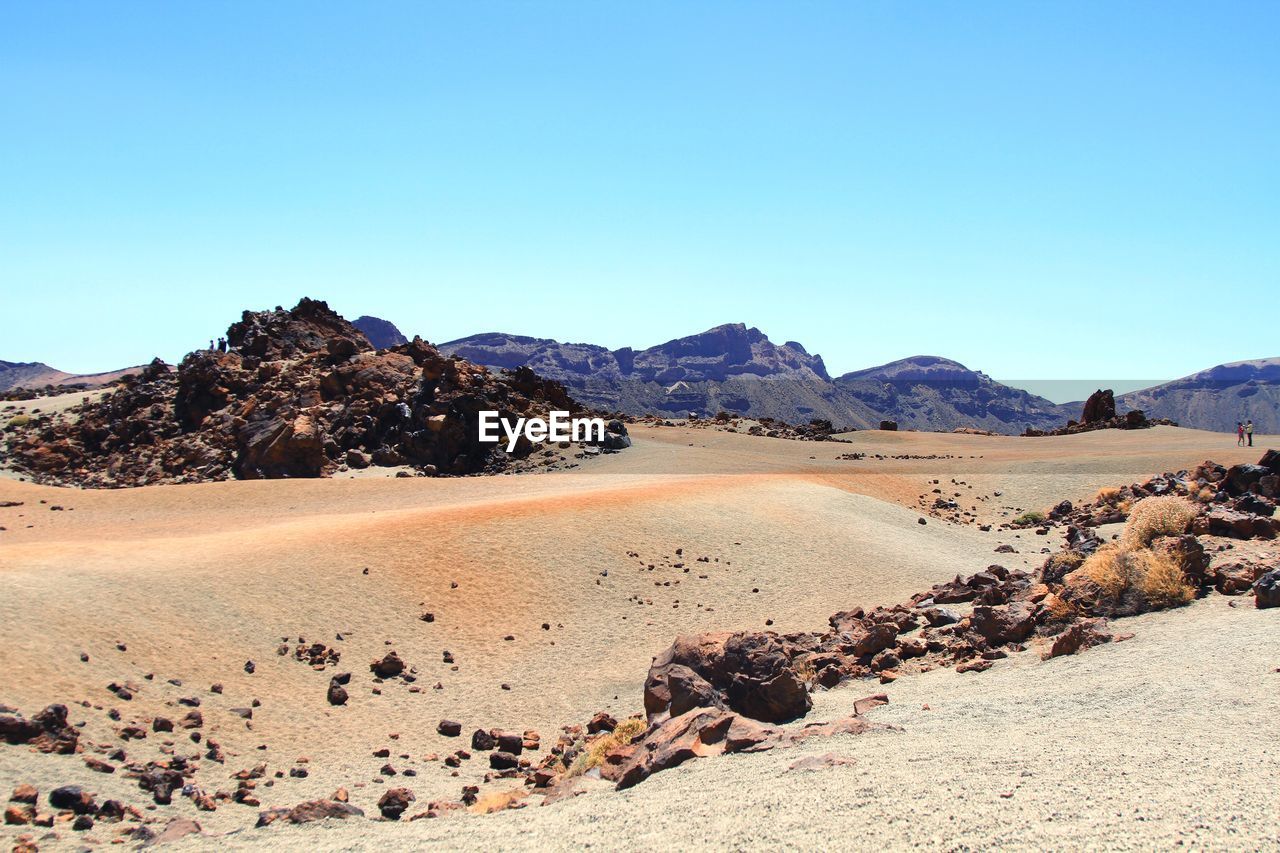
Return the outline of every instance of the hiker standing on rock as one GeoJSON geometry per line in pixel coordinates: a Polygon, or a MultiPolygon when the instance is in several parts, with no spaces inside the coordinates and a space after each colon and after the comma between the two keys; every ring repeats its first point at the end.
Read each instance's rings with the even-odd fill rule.
{"type": "Polygon", "coordinates": [[[1248,441],[1247,446],[1252,447],[1253,445],[1253,438],[1254,426],[1252,420],[1250,419],[1245,426],[1245,433],[1247,436],[1248,441]]]}
{"type": "Polygon", "coordinates": [[[1242,422],[1237,422],[1237,446],[1244,446],[1244,426],[1242,422]]]}

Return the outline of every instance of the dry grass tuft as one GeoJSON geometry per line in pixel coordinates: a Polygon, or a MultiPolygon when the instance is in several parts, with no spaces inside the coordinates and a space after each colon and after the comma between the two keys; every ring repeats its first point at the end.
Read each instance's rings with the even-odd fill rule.
{"type": "Polygon", "coordinates": [[[1075,604],[1056,595],[1048,597],[1046,610],[1050,622],[1063,623],[1074,620],[1079,614],[1079,610],[1075,604]]]}
{"type": "Polygon", "coordinates": [[[1101,547],[1085,560],[1080,569],[1088,578],[1095,582],[1107,598],[1120,599],[1135,585],[1137,568],[1129,553],[1116,544],[1108,544],[1101,547]]]}
{"type": "Polygon", "coordinates": [[[569,778],[580,775],[601,764],[606,754],[616,747],[628,744],[647,730],[648,725],[644,718],[636,716],[620,721],[614,731],[598,736],[581,751],[570,768],[565,772],[565,777],[569,778]]]}
{"type": "Polygon", "coordinates": [[[1106,487],[1099,490],[1094,498],[1094,503],[1101,504],[1116,504],[1121,493],[1121,489],[1117,487],[1106,487]]]}
{"type": "Polygon", "coordinates": [[[1182,562],[1164,553],[1153,551],[1138,552],[1146,566],[1142,578],[1142,591],[1152,609],[1164,609],[1186,605],[1195,598],[1195,587],[1187,580],[1182,562]]]}
{"type": "Polygon", "coordinates": [[[469,811],[476,814],[490,814],[507,809],[515,802],[529,796],[529,791],[523,788],[498,791],[492,791],[481,794],[473,805],[469,807],[469,811]]]}
{"type": "Polygon", "coordinates": [[[1027,526],[1039,524],[1046,520],[1046,516],[1043,512],[1037,511],[1029,511],[1014,519],[1011,523],[1016,526],[1027,526]]]}
{"type": "Polygon", "coordinates": [[[1142,602],[1135,611],[1156,610],[1185,605],[1195,597],[1195,588],[1185,575],[1182,565],[1176,558],[1144,548],[1129,551],[1122,545],[1109,544],[1100,548],[1083,563],[1080,570],[1099,587],[1105,596],[1115,601],[1127,599],[1142,602]]]}
{"type": "Polygon", "coordinates": [[[1041,570],[1041,580],[1046,583],[1061,583],[1064,577],[1080,567],[1086,558],[1080,552],[1069,550],[1064,550],[1051,555],[1046,561],[1041,570]]]}
{"type": "Polygon", "coordinates": [[[1121,538],[1121,544],[1129,550],[1144,547],[1160,535],[1175,535],[1184,533],[1188,525],[1198,514],[1194,505],[1177,496],[1159,496],[1143,499],[1133,506],[1121,538]]]}

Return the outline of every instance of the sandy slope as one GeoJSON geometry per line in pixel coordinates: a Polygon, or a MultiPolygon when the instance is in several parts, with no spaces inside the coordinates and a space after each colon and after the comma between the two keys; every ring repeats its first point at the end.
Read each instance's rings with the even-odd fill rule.
{"type": "MultiPolygon", "coordinates": [[[[1049,542],[931,521],[922,527],[912,506],[934,479],[964,481],[955,488],[991,519],[1211,458],[1227,463],[1257,459],[1221,435],[1166,428],[1037,439],[903,433],[856,433],[850,445],[791,442],[701,430],[635,429],[636,447],[569,472],[498,478],[241,482],[100,492],[53,489],[0,479],[0,499],[25,501],[0,515],[0,638],[5,673],[0,700],[31,712],[51,701],[91,703],[72,712],[91,742],[116,743],[105,709],[118,707],[126,721],[183,715],[178,697],[200,696],[207,729],[228,751],[225,768],[206,762],[199,781],[208,790],[231,789],[230,772],[262,761],[284,772],[305,756],[310,776],[260,788],[264,805],[288,805],[350,786],[353,801],[371,814],[384,785],[373,751],[383,746],[419,799],[454,798],[484,772],[479,760],[465,763],[458,776],[426,756],[466,745],[435,734],[435,723],[448,716],[474,727],[535,728],[551,741],[557,728],[605,708],[620,716],[637,710],[648,660],[680,632],[761,627],[771,618],[779,631],[820,628],[835,609],[898,601],[933,582],[999,562],[1010,567],[1038,565],[1049,542]],[[282,637],[338,646],[343,670],[354,672],[349,706],[331,709],[323,699],[328,676],[275,652],[282,637]],[[390,647],[418,670],[420,693],[401,683],[374,685],[366,665],[390,647]],[[851,451],[953,457],[917,460],[836,460],[851,451]],[[129,680],[141,687],[133,701],[121,703],[105,689],[108,682],[129,680]],[[260,699],[250,727],[229,710],[260,699]],[[1001,542],[1013,542],[1019,554],[993,555],[1001,542]],[[457,657],[456,672],[441,660],[445,648],[457,657]]],[[[146,801],[130,780],[88,772],[78,758],[37,756],[12,748],[0,750],[0,784],[86,784],[101,794],[140,804],[146,801]]],[[[191,815],[215,833],[252,823],[253,809],[232,804],[198,815],[184,799],[167,813],[191,815]]],[[[513,815],[449,825],[478,839],[529,818],[513,815]]],[[[677,781],[641,785],[638,814],[662,827],[653,797],[677,781]]],[[[540,810],[537,821],[579,821],[582,805],[540,810]]],[[[128,745],[131,759],[155,758],[163,737],[128,745]]],[[[333,839],[360,844],[366,828],[333,839]]]]}
{"type": "MultiPolygon", "coordinates": [[[[1274,849],[1280,846],[1280,804],[1274,788],[1280,773],[1280,622],[1274,612],[1234,606],[1215,596],[1178,613],[1152,614],[1125,622],[1135,639],[1044,663],[1026,654],[978,676],[942,670],[887,686],[890,704],[872,711],[870,718],[899,728],[855,736],[835,736],[772,752],[695,761],[621,794],[600,786],[571,801],[469,820],[418,821],[409,830],[384,824],[332,825],[321,831],[283,827],[221,840],[232,849],[262,846],[334,850],[440,844],[452,849],[862,849],[1171,849],[1274,849]],[[808,771],[789,769],[798,759],[832,753],[854,763],[808,771]]],[[[835,719],[865,692],[856,685],[818,694],[812,719],[835,719]]],[[[181,845],[193,850],[208,841],[181,845]]]]}

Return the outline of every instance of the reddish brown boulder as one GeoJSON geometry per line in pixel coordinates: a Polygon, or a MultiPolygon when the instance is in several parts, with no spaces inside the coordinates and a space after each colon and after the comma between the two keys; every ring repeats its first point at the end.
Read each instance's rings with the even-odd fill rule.
{"type": "Polygon", "coordinates": [[[279,808],[267,810],[260,813],[256,826],[263,827],[282,819],[294,824],[303,824],[328,819],[345,819],[351,817],[364,817],[364,811],[348,803],[335,800],[314,800],[301,803],[291,808],[279,808]]]}
{"type": "Polygon", "coordinates": [[[38,791],[34,786],[27,784],[21,784],[16,787],[11,794],[10,801],[13,802],[35,805],[38,800],[38,791]]]}
{"type": "Polygon", "coordinates": [[[69,810],[79,814],[92,814],[97,808],[92,794],[75,785],[69,785],[57,788],[51,791],[48,796],[48,803],[56,810],[69,810]]]}
{"type": "Polygon", "coordinates": [[[587,724],[587,729],[588,733],[593,734],[601,732],[612,732],[617,726],[617,720],[606,712],[601,711],[596,713],[587,724]]]}
{"type": "Polygon", "coordinates": [[[395,677],[403,673],[406,666],[393,649],[387,653],[383,658],[370,664],[371,671],[380,678],[386,679],[395,677]]]}
{"type": "Polygon", "coordinates": [[[390,820],[398,820],[402,814],[416,798],[412,791],[406,788],[395,788],[386,791],[378,801],[379,810],[383,817],[390,820]]]}
{"type": "Polygon", "coordinates": [[[1212,569],[1215,588],[1221,593],[1227,595],[1239,595],[1250,591],[1258,580],[1271,569],[1275,568],[1275,560],[1264,561],[1248,558],[1237,558],[1212,565],[1212,569]]]}
{"type": "Polygon", "coordinates": [[[505,770],[515,768],[519,766],[519,759],[515,754],[500,750],[496,750],[490,753],[489,762],[491,768],[497,770],[505,770]]]}
{"type": "Polygon", "coordinates": [[[1090,395],[1083,408],[1081,422],[1087,424],[1111,420],[1117,416],[1113,390],[1099,390],[1090,395]]]}
{"type": "Polygon", "coordinates": [[[639,783],[654,773],[675,767],[693,758],[736,752],[761,751],[771,748],[780,741],[781,732],[761,725],[755,721],[719,708],[698,708],[672,718],[653,728],[638,742],[617,748],[601,767],[604,778],[615,781],[618,789],[624,789],[639,783]]]}
{"type": "Polygon", "coordinates": [[[793,666],[788,647],[775,633],[742,632],[678,636],[674,644],[656,658],[650,669],[645,688],[645,708],[651,722],[671,716],[681,716],[676,712],[691,702],[727,708],[752,718],[768,722],[784,722],[804,715],[812,705],[806,685],[793,666]]]}
{"type": "Polygon", "coordinates": [[[1215,507],[1209,511],[1206,517],[1208,532],[1212,535],[1243,539],[1257,538],[1272,539],[1276,536],[1277,523],[1275,519],[1220,507],[1215,507]]]}
{"type": "Polygon", "coordinates": [[[17,715],[0,714],[0,737],[11,744],[28,744],[45,753],[70,754],[78,751],[79,730],[68,724],[66,706],[58,704],[48,706],[29,720],[17,715]]]}
{"type": "Polygon", "coordinates": [[[4,813],[4,823],[8,825],[27,825],[34,821],[36,814],[34,807],[28,804],[22,803],[11,803],[6,806],[4,813]]]}
{"type": "Polygon", "coordinates": [[[1090,647],[1111,641],[1113,637],[1107,629],[1107,620],[1098,618],[1081,620],[1073,624],[1065,631],[1054,638],[1049,648],[1041,656],[1046,660],[1058,656],[1075,654],[1090,647]]]}
{"type": "Polygon", "coordinates": [[[1035,628],[1035,610],[1020,603],[999,607],[975,606],[970,618],[970,627],[990,643],[996,645],[1020,642],[1028,637],[1035,628]]]}
{"type": "Polygon", "coordinates": [[[166,825],[164,829],[151,840],[150,844],[159,845],[171,843],[191,835],[200,835],[202,831],[201,826],[195,821],[185,818],[174,818],[166,825]]]}

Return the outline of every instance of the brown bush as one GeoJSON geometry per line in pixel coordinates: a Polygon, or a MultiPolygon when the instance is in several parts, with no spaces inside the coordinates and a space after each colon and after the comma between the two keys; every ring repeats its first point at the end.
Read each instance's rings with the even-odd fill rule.
{"type": "Polygon", "coordinates": [[[1185,605],[1195,597],[1195,588],[1188,580],[1181,562],[1167,553],[1152,551],[1142,551],[1138,553],[1145,564],[1145,568],[1142,579],[1142,591],[1151,609],[1164,609],[1185,605]]]}
{"type": "Polygon", "coordinates": [[[1189,502],[1179,497],[1171,496],[1158,496],[1143,499],[1133,506],[1121,538],[1121,545],[1130,550],[1145,547],[1156,537],[1162,535],[1174,535],[1186,532],[1187,526],[1198,514],[1197,509],[1189,502]]]}
{"type": "Polygon", "coordinates": [[[1099,504],[1116,504],[1121,493],[1121,489],[1114,487],[1106,487],[1098,490],[1094,498],[1094,503],[1099,504]]]}
{"type": "Polygon", "coordinates": [[[1185,605],[1195,597],[1195,587],[1187,578],[1180,562],[1168,554],[1143,548],[1130,550],[1121,545],[1109,544],[1102,547],[1085,561],[1079,570],[1097,585],[1105,598],[1110,600],[1117,613],[1129,612],[1136,613],[1185,605]]]}

